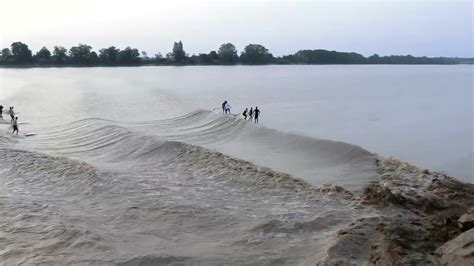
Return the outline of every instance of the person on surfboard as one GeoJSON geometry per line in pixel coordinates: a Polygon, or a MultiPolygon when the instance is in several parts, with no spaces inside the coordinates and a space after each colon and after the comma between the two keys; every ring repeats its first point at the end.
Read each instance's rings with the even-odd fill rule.
{"type": "Polygon", "coordinates": [[[231,114],[231,108],[230,104],[226,101],[224,107],[224,113],[227,114],[231,114]]]}
{"type": "Polygon", "coordinates": [[[254,114],[254,119],[255,123],[258,123],[258,118],[260,113],[260,109],[259,111],[258,107],[255,107],[254,114]]]}
{"type": "Polygon", "coordinates": [[[0,105],[0,118],[3,118],[3,105],[0,105]]]}
{"type": "Polygon", "coordinates": [[[9,114],[11,118],[12,123],[14,119],[15,118],[15,114],[13,108],[15,107],[11,106],[9,109],[9,114]]]}
{"type": "Polygon", "coordinates": [[[248,115],[248,108],[246,108],[242,114],[244,116],[244,120],[246,120],[248,115]]]}
{"type": "Polygon", "coordinates": [[[18,124],[18,117],[15,117],[12,122],[13,124],[13,129],[12,134],[16,133],[14,132],[16,131],[17,136],[19,131],[18,124]]]}
{"type": "Polygon", "coordinates": [[[227,100],[225,100],[222,104],[222,109],[224,115],[225,113],[225,107],[227,103],[227,100]]]}

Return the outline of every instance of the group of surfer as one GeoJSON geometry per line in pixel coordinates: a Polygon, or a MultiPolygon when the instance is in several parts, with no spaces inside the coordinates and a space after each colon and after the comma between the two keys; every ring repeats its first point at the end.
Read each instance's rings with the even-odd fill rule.
{"type": "MultiPolygon", "coordinates": [[[[8,114],[10,115],[11,119],[11,121],[13,129],[12,133],[13,135],[16,131],[17,136],[19,131],[18,122],[18,117],[15,116],[14,108],[12,105],[9,109],[8,114]]],[[[4,119],[3,118],[3,105],[0,105],[0,118],[4,119]]]]}
{"type": "Polygon", "coordinates": [[[260,109],[259,111],[258,107],[254,107],[256,108],[254,109],[251,107],[249,111],[247,107],[242,114],[244,116],[244,120],[248,120],[247,119],[248,116],[250,122],[253,119],[255,123],[258,123],[258,119],[260,114],[260,109]]]}
{"type": "MultiPolygon", "coordinates": [[[[256,106],[254,110],[252,106],[250,109],[250,111],[247,107],[242,114],[244,118],[244,120],[247,120],[252,121],[252,120],[256,123],[258,123],[258,119],[260,114],[260,110],[256,106]]],[[[223,114],[231,114],[231,107],[227,100],[222,103],[222,108],[223,114]]]]}

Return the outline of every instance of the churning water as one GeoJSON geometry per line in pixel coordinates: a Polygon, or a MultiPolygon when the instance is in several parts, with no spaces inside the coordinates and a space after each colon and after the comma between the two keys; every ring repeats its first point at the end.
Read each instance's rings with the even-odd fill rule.
{"type": "Polygon", "coordinates": [[[268,66],[252,67],[237,66],[233,67],[171,67],[0,69],[0,103],[7,107],[13,105],[18,113],[21,133],[36,132],[34,137],[11,136],[7,117],[0,127],[0,258],[4,263],[162,264],[283,264],[312,263],[324,258],[330,235],[357,217],[374,215],[377,211],[360,205],[342,193],[324,193],[317,189],[326,182],[355,191],[377,176],[373,152],[400,157],[420,165],[447,171],[460,178],[472,182],[472,131],[473,123],[472,68],[468,66],[268,66]],[[262,111],[259,126],[235,116],[221,116],[220,103],[228,99],[234,114],[240,114],[245,107],[258,106],[262,111]]]}

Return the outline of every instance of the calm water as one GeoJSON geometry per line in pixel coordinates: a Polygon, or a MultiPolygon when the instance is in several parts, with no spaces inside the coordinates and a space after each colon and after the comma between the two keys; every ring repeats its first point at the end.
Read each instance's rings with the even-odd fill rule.
{"type": "Polygon", "coordinates": [[[39,127],[64,123],[89,117],[126,121],[142,121],[169,118],[196,110],[218,108],[225,98],[231,103],[233,113],[241,113],[245,107],[257,106],[262,110],[261,123],[267,127],[314,137],[348,142],[385,156],[394,156],[421,166],[441,170],[468,181],[473,179],[473,67],[465,65],[451,66],[247,66],[97,68],[0,69],[0,102],[5,106],[15,105],[21,120],[31,122],[21,128],[25,131],[33,131],[39,127]]]}

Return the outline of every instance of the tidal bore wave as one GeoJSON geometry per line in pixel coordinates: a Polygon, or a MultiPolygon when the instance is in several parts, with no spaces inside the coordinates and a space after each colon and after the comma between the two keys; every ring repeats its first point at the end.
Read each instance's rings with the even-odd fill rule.
{"type": "MultiPolygon", "coordinates": [[[[220,265],[224,264],[259,265],[334,263],[352,263],[367,262],[371,256],[356,250],[359,239],[340,239],[339,232],[360,219],[381,219],[380,210],[361,203],[362,191],[369,183],[378,179],[380,172],[380,158],[360,147],[345,143],[311,138],[260,127],[234,117],[217,115],[208,111],[197,111],[174,119],[128,123],[101,119],[85,119],[62,125],[38,129],[38,136],[27,138],[15,138],[4,132],[0,136],[0,259],[4,264],[63,264],[160,265],[165,264],[220,265]],[[353,258],[343,256],[351,247],[358,255],[353,258]]],[[[374,243],[374,239],[367,237],[367,242],[374,243]]]]}

